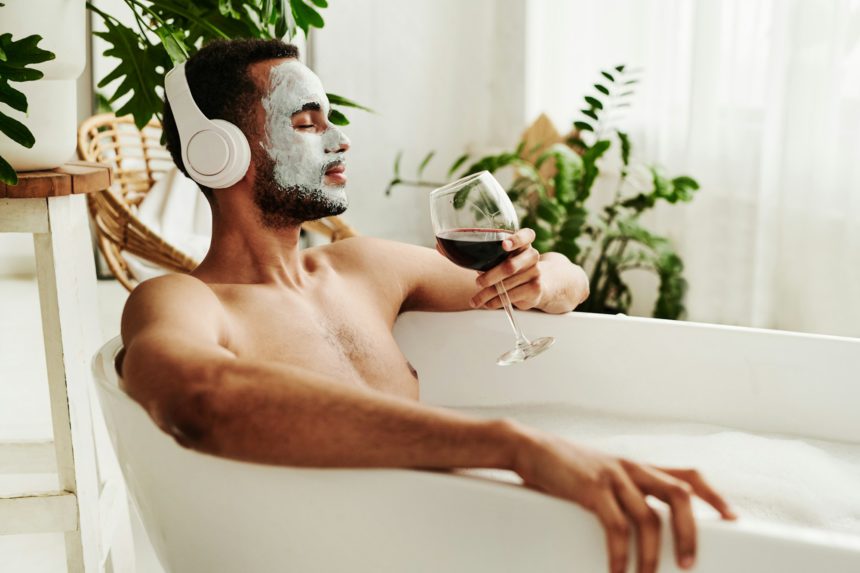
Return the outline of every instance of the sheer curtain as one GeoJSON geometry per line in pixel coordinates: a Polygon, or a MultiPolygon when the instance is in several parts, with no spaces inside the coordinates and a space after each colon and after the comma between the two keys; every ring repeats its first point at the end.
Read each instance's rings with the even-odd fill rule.
{"type": "Polygon", "coordinates": [[[532,116],[546,110],[560,126],[570,124],[578,102],[602,68],[624,62],[642,68],[642,80],[634,106],[622,121],[634,139],[641,160],[660,163],[673,173],[688,172],[703,185],[693,204],[658,209],[647,222],[656,230],[669,234],[684,257],[690,288],[687,300],[688,319],[860,337],[860,0],[612,0],[600,3],[534,0],[529,15],[530,79],[527,101],[532,116]]]}

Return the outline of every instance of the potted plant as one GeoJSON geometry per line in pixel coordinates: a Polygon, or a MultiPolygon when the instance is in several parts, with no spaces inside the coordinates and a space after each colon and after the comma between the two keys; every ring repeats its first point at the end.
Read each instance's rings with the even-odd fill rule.
{"type": "MultiPolygon", "coordinates": [[[[633,161],[632,143],[627,133],[616,127],[617,112],[629,105],[637,77],[622,65],[603,71],[591,94],[585,96],[580,118],[574,122],[573,131],[566,137],[544,136],[537,141],[526,138],[513,150],[483,157],[467,165],[469,155],[460,156],[448,170],[448,178],[459,177],[483,170],[493,172],[510,167],[515,175],[506,192],[521,212],[521,226],[535,229],[535,248],[541,252],[554,251],[562,253],[585,269],[591,280],[591,295],[579,310],[603,313],[627,313],[634,297],[624,275],[629,271],[639,269],[656,274],[659,280],[659,292],[653,312],[654,317],[676,319],[683,316],[687,283],[683,276],[683,262],[668,239],[650,231],[641,222],[641,216],[662,200],[669,203],[690,202],[700,185],[687,175],[667,176],[659,166],[633,161]],[[615,151],[620,168],[608,201],[599,202],[592,192],[610,151],[615,151]]],[[[419,164],[416,179],[404,180],[400,173],[400,154],[395,161],[394,174],[386,193],[398,186],[437,187],[445,183],[425,181],[421,176],[435,154],[430,151],[419,164]]],[[[542,133],[554,133],[544,128],[542,133]]]]}
{"type": "Polygon", "coordinates": [[[21,0],[8,0],[0,6],[0,19],[3,27],[0,31],[0,180],[11,185],[17,182],[16,172],[56,167],[73,156],[76,139],[77,116],[76,101],[76,80],[84,69],[86,49],[85,0],[44,0],[36,10],[32,3],[21,0]]]}
{"type": "MultiPolygon", "coordinates": [[[[327,0],[209,0],[205,1],[179,0],[123,0],[134,22],[134,27],[126,26],[115,16],[87,2],[87,7],[102,19],[107,30],[95,34],[110,45],[104,54],[119,59],[116,67],[98,83],[98,88],[104,88],[119,79],[118,87],[103,102],[111,106],[118,105],[117,115],[132,114],[138,128],[142,128],[153,116],[160,116],[163,102],[160,92],[165,73],[175,65],[184,61],[205,43],[215,39],[258,38],[285,38],[289,41],[300,31],[307,35],[312,28],[323,28],[324,21],[318,10],[328,7],[327,0]]],[[[350,123],[340,108],[349,107],[370,110],[337,94],[328,94],[332,107],[330,121],[339,125],[350,123]]]]}

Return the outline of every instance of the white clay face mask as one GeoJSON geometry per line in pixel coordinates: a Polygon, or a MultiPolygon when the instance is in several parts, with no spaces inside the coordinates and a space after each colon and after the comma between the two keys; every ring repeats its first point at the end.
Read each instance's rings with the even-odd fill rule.
{"type": "Polygon", "coordinates": [[[269,93],[263,97],[262,104],[266,114],[266,137],[261,143],[274,163],[274,180],[285,193],[298,193],[301,200],[325,203],[345,210],[347,201],[344,185],[326,185],[325,174],[333,165],[344,162],[344,152],[337,152],[349,141],[339,129],[327,121],[325,130],[299,131],[293,127],[292,116],[308,104],[317,105],[326,119],[330,110],[328,100],[320,80],[312,71],[297,60],[288,60],[270,69],[269,93]]]}

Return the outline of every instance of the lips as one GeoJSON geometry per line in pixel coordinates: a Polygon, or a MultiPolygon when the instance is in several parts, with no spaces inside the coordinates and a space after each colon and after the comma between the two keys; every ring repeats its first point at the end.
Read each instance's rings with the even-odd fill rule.
{"type": "Polygon", "coordinates": [[[326,166],[324,173],[326,184],[331,185],[340,186],[345,185],[347,180],[345,174],[345,165],[343,161],[336,161],[326,166]]]}

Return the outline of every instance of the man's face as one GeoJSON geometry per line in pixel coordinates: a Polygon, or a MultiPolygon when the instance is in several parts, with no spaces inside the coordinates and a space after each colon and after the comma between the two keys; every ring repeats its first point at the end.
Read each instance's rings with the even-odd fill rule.
{"type": "Polygon", "coordinates": [[[259,140],[264,152],[255,154],[256,175],[254,185],[255,201],[260,209],[264,224],[271,227],[280,227],[342,213],[348,204],[345,188],[346,181],[344,159],[349,142],[339,129],[328,121],[329,103],[319,78],[299,61],[291,59],[276,63],[269,70],[268,85],[263,88],[264,133],[259,140]]]}

